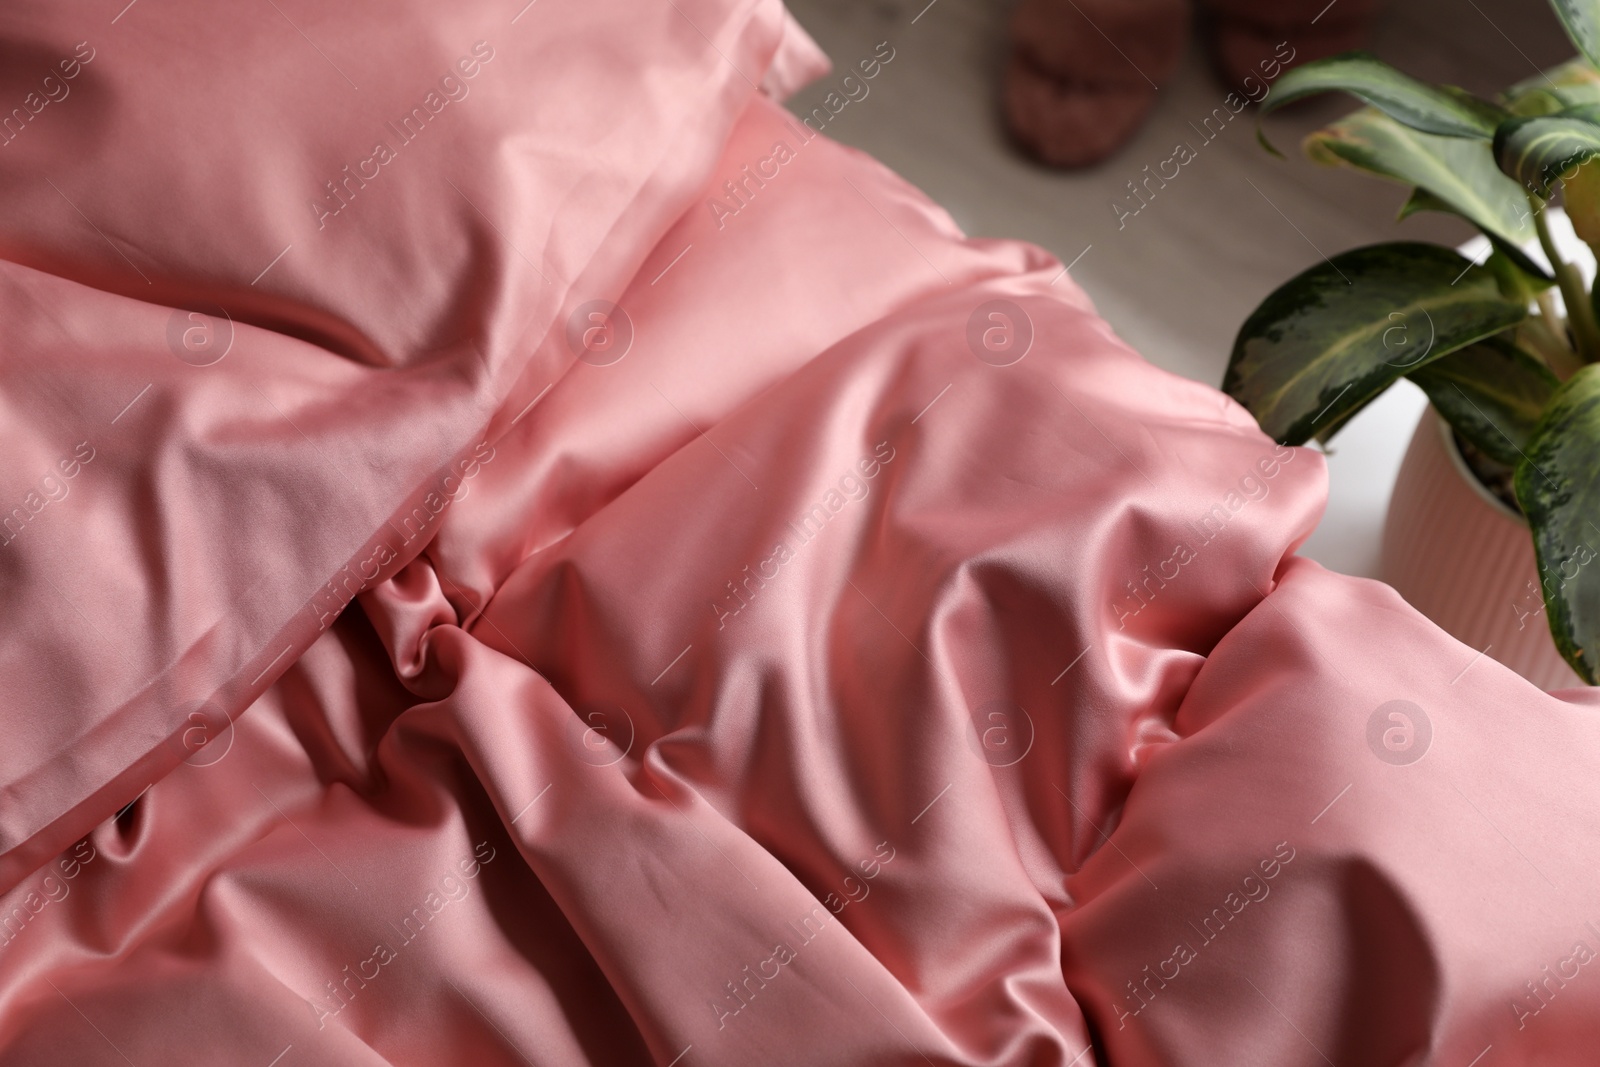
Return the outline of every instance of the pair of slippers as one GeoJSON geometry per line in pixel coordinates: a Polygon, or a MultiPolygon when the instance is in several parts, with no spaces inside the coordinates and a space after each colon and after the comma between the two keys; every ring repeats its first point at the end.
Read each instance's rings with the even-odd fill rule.
{"type": "MultiPolygon", "coordinates": [[[[1044,163],[1063,168],[1087,167],[1106,159],[1135,134],[1155,104],[1158,86],[1171,78],[1183,55],[1196,14],[1191,0],[1022,0],[1011,21],[1012,53],[1005,76],[1003,102],[1008,124],[1018,142],[1044,163]]],[[[1263,73],[1364,46],[1381,0],[1194,0],[1213,64],[1228,89],[1257,99],[1263,73]]]]}

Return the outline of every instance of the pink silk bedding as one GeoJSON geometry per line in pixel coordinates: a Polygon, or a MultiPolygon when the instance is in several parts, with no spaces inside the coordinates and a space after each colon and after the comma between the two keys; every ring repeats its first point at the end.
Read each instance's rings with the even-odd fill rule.
{"type": "Polygon", "coordinates": [[[434,531],[438,488],[453,492],[486,423],[525,373],[549,378],[571,353],[537,343],[579,303],[618,291],[697,192],[735,119],[769,64],[777,87],[815,67],[814,49],[785,31],[777,0],[680,0],[643,10],[630,0],[537,5],[278,3],[224,15],[198,0],[65,6],[26,0],[0,10],[0,135],[0,318],[7,326],[0,441],[8,462],[0,505],[0,588],[21,625],[0,646],[0,671],[10,684],[0,754],[0,886],[13,883],[187,756],[183,735],[242,710],[326,625],[362,583],[397,571],[434,531]]]}
{"type": "MultiPolygon", "coordinates": [[[[159,373],[147,416],[127,415],[0,558],[8,599],[0,948],[0,1063],[728,1065],[1582,1064],[1600,1044],[1600,911],[1592,895],[1600,821],[1593,692],[1542,693],[1433,628],[1382,585],[1331,574],[1293,554],[1323,509],[1326,473],[1316,453],[1277,448],[1219,393],[1152,368],[1117,340],[1055,260],[1022,243],[965,240],[942,212],[872,160],[802,130],[749,82],[781,92],[817,66],[806,42],[771,8],[738,77],[741,113],[682,148],[662,189],[623,208],[583,268],[602,281],[562,297],[531,353],[506,332],[528,281],[490,229],[473,228],[486,331],[506,339],[480,380],[461,368],[382,376],[331,337],[357,327],[424,368],[431,331],[383,319],[386,307],[421,318],[419,299],[381,300],[332,260],[254,315],[210,381],[141,335],[173,314],[121,283],[25,255],[8,230],[5,432],[54,464],[74,401],[120,402],[159,373]],[[143,720],[109,707],[114,681],[192,654],[194,705],[161,693],[143,720]],[[424,546],[363,573],[364,547],[409,494],[430,509],[424,546]],[[227,407],[248,389],[301,399],[281,432],[227,407]],[[278,605],[320,585],[308,626],[277,643],[278,605]],[[339,331],[283,323],[332,291],[339,331]],[[576,347],[563,320],[598,298],[625,312],[578,322],[576,347]],[[460,457],[433,479],[412,478],[443,450],[460,457]],[[228,640],[180,641],[219,617],[228,640]]],[[[259,224],[254,194],[210,209],[259,224]]],[[[497,208],[531,213],[527,192],[506,191],[497,208]]]]}

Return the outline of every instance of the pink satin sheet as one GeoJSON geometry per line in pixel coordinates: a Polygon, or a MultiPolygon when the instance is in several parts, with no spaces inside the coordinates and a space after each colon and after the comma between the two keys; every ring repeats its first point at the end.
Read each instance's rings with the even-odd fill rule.
{"type": "MultiPolygon", "coordinates": [[[[1022,1065],[1589,1064],[1600,1041],[1600,908],[1592,898],[1600,815],[1594,692],[1543,693],[1436,629],[1381,584],[1331,574],[1294,554],[1325,506],[1325,467],[1316,452],[1276,448],[1231,400],[1150,366],[1117,339],[1055,259],[1020,242],[966,240],[942,211],[872,159],[804,131],[751,84],[770,62],[775,94],[816,68],[810,46],[769,7],[735,89],[740,114],[679,149],[662,193],[622,204],[583,270],[600,279],[545,308],[531,354],[513,328],[539,287],[485,222],[454,208],[438,232],[465,229],[475,250],[388,283],[333,259],[283,273],[271,301],[285,319],[332,291],[326,331],[247,322],[209,380],[165,351],[168,316],[129,282],[64,277],[13,252],[4,269],[7,439],[39,442],[15,471],[53,463],[71,403],[95,396],[108,417],[150,378],[166,374],[0,559],[8,590],[0,969],[0,1063],[55,1064],[1022,1065]],[[481,364],[430,358],[419,287],[456,287],[502,344],[481,364]],[[628,348],[575,360],[563,320],[590,299],[614,300],[632,326],[628,348]],[[414,550],[366,576],[361,552],[421,501],[432,517],[414,550]],[[129,716],[117,684],[181,653],[198,665],[129,716]],[[709,205],[782,142],[788,156],[731,217],[709,205]],[[356,327],[393,366],[330,341],[356,327]],[[286,408],[270,420],[252,389],[286,408]]],[[[240,226],[260,224],[259,189],[231,207],[240,226]]],[[[535,203],[507,187],[498,210],[535,203]]]]}

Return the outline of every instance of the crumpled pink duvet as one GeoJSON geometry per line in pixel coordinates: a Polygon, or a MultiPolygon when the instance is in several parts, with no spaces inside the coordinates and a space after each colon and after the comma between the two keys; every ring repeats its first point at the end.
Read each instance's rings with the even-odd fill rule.
{"type": "MultiPolygon", "coordinates": [[[[535,250],[514,245],[489,213],[552,218],[532,192],[496,187],[494,203],[448,210],[471,239],[455,263],[373,264],[409,278],[408,305],[383,315],[382,278],[343,277],[350,264],[293,267],[252,306],[244,278],[206,285],[204,256],[148,282],[111,274],[109,251],[54,250],[38,206],[12,216],[1,273],[7,502],[46,497],[0,548],[7,603],[0,831],[0,1064],[40,1064],[1035,1065],[1590,1064],[1600,1043],[1599,795],[1594,691],[1545,694],[1437,629],[1381,584],[1335,575],[1295,555],[1325,505],[1325,467],[1316,452],[1276,447],[1231,400],[1151,367],[1117,339],[1055,259],[1023,243],[965,239],[942,211],[873,160],[800,126],[769,98],[818,71],[811,45],[765,3],[696,69],[736,106],[665,151],[649,204],[609,207],[608,236],[570,264],[596,281],[532,308],[535,250]],[[461,291],[489,340],[479,361],[427,360],[420,292],[461,291]],[[173,358],[164,332],[189,300],[230,309],[238,347],[208,366],[173,358]],[[372,315],[308,326],[315,301],[372,315]]],[[[218,188],[202,216],[261,227],[255,202],[218,188]]],[[[184,225],[176,206],[147,205],[169,228],[184,225]]],[[[687,58],[711,41],[678,35],[687,58]]]]}

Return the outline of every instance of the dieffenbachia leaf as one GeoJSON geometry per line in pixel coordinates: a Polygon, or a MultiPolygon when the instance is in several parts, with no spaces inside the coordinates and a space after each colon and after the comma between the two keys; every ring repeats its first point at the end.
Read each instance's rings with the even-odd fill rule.
{"type": "Polygon", "coordinates": [[[1551,196],[1553,186],[1562,175],[1600,153],[1600,105],[1585,105],[1550,115],[1527,118],[1511,118],[1501,124],[1494,137],[1494,152],[1499,168],[1523,187],[1546,199],[1551,196]]]}
{"type": "Polygon", "coordinates": [[[1504,93],[1505,106],[1513,115],[1532,116],[1553,114],[1571,107],[1587,104],[1600,104],[1600,72],[1584,58],[1578,57],[1515,85],[1504,93]]]}
{"type": "MultiPolygon", "coordinates": [[[[1460,91],[1450,92],[1412,78],[1366,52],[1355,51],[1306,63],[1284,74],[1261,104],[1261,116],[1295,101],[1321,93],[1336,91],[1348,93],[1409,127],[1427,133],[1444,136],[1490,140],[1505,113],[1497,107],[1460,91]]],[[[1258,133],[1263,145],[1273,152],[1277,151],[1258,133]]]]}
{"type": "Polygon", "coordinates": [[[1371,108],[1356,112],[1308,137],[1304,146],[1309,159],[1327,165],[1345,165],[1423,189],[1435,199],[1417,207],[1441,205],[1509,244],[1518,245],[1535,237],[1530,208],[1523,190],[1498,167],[1488,142],[1418,132],[1371,108]]]}
{"type": "MultiPolygon", "coordinates": [[[[1493,271],[1501,284],[1502,292],[1509,296],[1521,296],[1531,301],[1540,293],[1554,285],[1556,281],[1539,264],[1531,259],[1520,247],[1491,230],[1486,230],[1485,235],[1492,245],[1492,254],[1482,263],[1493,271]]],[[[1402,221],[1420,212],[1437,212],[1451,214],[1465,218],[1454,206],[1422,188],[1415,188],[1398,212],[1397,221],[1402,221]]],[[[1526,226],[1531,213],[1518,221],[1526,226]]]]}
{"type": "Polygon", "coordinates": [[[1600,3],[1595,0],[1552,0],[1552,5],[1573,43],[1590,64],[1600,67],[1600,3]]]}
{"type": "Polygon", "coordinates": [[[1600,683],[1600,527],[1600,365],[1588,365],[1566,381],[1556,393],[1535,430],[1515,474],[1515,494],[1532,527],[1537,558],[1544,581],[1548,619],[1554,641],[1568,663],[1589,685],[1600,683]]]}
{"type": "Polygon", "coordinates": [[[1405,373],[1516,324],[1527,315],[1526,303],[1504,297],[1492,273],[1446,248],[1420,243],[1391,243],[1349,251],[1307,270],[1272,293],[1243,324],[1234,346],[1222,388],[1253,413],[1265,432],[1282,443],[1299,444],[1330,427],[1334,429],[1405,373]]]}
{"type": "Polygon", "coordinates": [[[1563,205],[1578,237],[1593,246],[1600,244],[1600,161],[1590,159],[1564,176],[1562,183],[1562,199],[1563,205]]]}
{"type": "Polygon", "coordinates": [[[1513,467],[1521,460],[1545,407],[1562,383],[1544,363],[1503,338],[1490,338],[1452,353],[1411,372],[1408,377],[1426,393],[1432,405],[1463,438],[1494,459],[1513,467]]]}
{"type": "MultiPolygon", "coordinates": [[[[1415,214],[1423,212],[1434,212],[1455,213],[1454,208],[1447,202],[1423,188],[1417,186],[1398,211],[1396,221],[1403,221],[1415,214]]],[[[1311,154],[1308,137],[1307,155],[1311,154]]]]}
{"type": "Polygon", "coordinates": [[[1493,252],[1482,264],[1495,275],[1503,294],[1509,298],[1531,303],[1542,293],[1554,286],[1555,280],[1530,261],[1520,250],[1506,246],[1496,245],[1493,252]]]}

